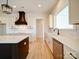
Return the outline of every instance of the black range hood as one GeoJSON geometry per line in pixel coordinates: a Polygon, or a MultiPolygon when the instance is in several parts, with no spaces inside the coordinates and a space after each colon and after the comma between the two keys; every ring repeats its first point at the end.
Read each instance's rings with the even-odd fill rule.
{"type": "Polygon", "coordinates": [[[19,11],[19,18],[16,22],[15,20],[15,25],[27,25],[27,23],[25,17],[25,12],[23,11],[19,11]]]}

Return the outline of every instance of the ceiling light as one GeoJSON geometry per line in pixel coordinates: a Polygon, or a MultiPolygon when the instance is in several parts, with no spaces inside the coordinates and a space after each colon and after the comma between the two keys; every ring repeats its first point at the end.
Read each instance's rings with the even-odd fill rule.
{"type": "Polygon", "coordinates": [[[9,5],[8,4],[8,0],[6,2],[6,4],[1,4],[2,9],[3,13],[10,14],[12,13],[12,9],[14,9],[9,5]]]}
{"type": "Polygon", "coordinates": [[[39,7],[41,7],[40,3],[38,6],[39,7]]]}

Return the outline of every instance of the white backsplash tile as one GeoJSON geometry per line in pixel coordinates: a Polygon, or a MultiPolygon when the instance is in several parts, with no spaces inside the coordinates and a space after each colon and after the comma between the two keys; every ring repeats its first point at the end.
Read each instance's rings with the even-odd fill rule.
{"type": "Polygon", "coordinates": [[[61,30],[60,31],[60,35],[70,38],[77,39],[79,39],[78,35],[79,37],[79,31],[77,31],[74,29],[63,29],[61,30]]]}

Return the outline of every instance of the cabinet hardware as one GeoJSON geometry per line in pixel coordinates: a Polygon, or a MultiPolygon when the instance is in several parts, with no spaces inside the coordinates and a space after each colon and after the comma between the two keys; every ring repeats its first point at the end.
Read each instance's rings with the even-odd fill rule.
{"type": "Polygon", "coordinates": [[[24,42],[24,45],[26,45],[26,42],[24,42]]]}
{"type": "Polygon", "coordinates": [[[71,53],[70,54],[74,59],[78,59],[71,53]]]}

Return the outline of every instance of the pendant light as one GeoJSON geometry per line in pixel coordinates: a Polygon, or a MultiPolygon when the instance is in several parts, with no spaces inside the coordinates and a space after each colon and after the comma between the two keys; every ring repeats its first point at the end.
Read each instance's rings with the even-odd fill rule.
{"type": "Polygon", "coordinates": [[[3,13],[10,14],[12,13],[13,8],[9,5],[8,4],[8,0],[6,0],[6,4],[1,4],[2,9],[3,13]]]}

